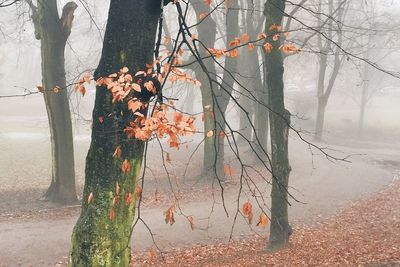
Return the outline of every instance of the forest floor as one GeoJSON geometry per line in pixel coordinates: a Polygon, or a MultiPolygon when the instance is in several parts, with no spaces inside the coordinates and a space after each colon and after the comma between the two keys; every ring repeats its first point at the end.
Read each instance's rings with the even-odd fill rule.
{"type": "MultiPolygon", "coordinates": [[[[303,203],[292,201],[289,213],[294,232],[289,247],[277,253],[269,254],[264,251],[268,229],[248,225],[244,217],[239,216],[234,225],[234,215],[237,209],[237,200],[241,204],[249,199],[244,195],[238,199],[237,192],[239,184],[237,177],[230,178],[225,185],[225,204],[229,217],[225,213],[220,196],[218,185],[203,181],[197,174],[201,172],[202,153],[197,153],[191,160],[186,177],[181,177],[188,163],[188,155],[194,151],[198,140],[188,142],[190,148],[170,151],[172,161],[168,165],[172,179],[170,185],[164,171],[160,166],[160,152],[156,143],[149,146],[148,170],[143,195],[142,218],[151,228],[155,242],[144,225],[140,224],[135,228],[132,240],[134,266],[148,265],[195,266],[327,266],[397,266],[384,264],[399,260],[400,186],[398,181],[400,172],[400,145],[397,132],[388,131],[391,137],[383,146],[382,138],[367,142],[347,138],[348,131],[340,135],[331,134],[327,139],[331,145],[328,151],[338,157],[352,156],[348,159],[352,162],[331,161],[299,140],[294,136],[290,136],[291,187],[290,192],[303,203]],[[181,209],[176,212],[176,223],[172,226],[165,224],[163,213],[169,206],[179,204],[181,209]],[[183,214],[194,216],[194,231],[183,214]],[[164,262],[159,251],[155,249],[155,243],[163,252],[164,262]],[[231,235],[233,240],[228,242],[231,235]]],[[[29,121],[23,113],[16,116],[0,116],[0,267],[29,266],[64,266],[67,260],[72,229],[80,212],[79,204],[66,207],[39,200],[50,183],[51,171],[51,157],[46,116],[32,107],[29,121]]],[[[90,127],[75,129],[75,164],[78,196],[81,197],[84,180],[85,159],[89,143],[90,127]]],[[[10,106],[0,105],[0,114],[8,114],[10,106]]],[[[255,219],[260,212],[254,206],[255,219]]],[[[251,156],[248,152],[246,161],[251,162],[251,156]]],[[[269,189],[265,187],[265,196],[269,196],[269,189]]],[[[21,105],[12,105],[16,111],[21,105]]]]}
{"type": "MultiPolygon", "coordinates": [[[[352,163],[330,162],[320,155],[312,154],[296,140],[291,140],[292,157],[291,192],[304,204],[293,201],[289,210],[291,222],[295,230],[289,249],[277,254],[267,254],[263,252],[268,229],[248,225],[245,218],[239,216],[232,229],[236,209],[238,180],[232,179],[226,184],[225,203],[230,217],[225,214],[220,198],[218,186],[198,181],[193,178],[185,180],[178,178],[173,181],[175,190],[171,191],[166,179],[162,180],[161,171],[152,166],[148,181],[145,185],[143,198],[142,217],[151,229],[155,242],[144,225],[140,224],[134,231],[132,245],[137,265],[148,265],[148,250],[153,251],[155,244],[165,253],[166,262],[172,265],[191,266],[252,266],[279,265],[278,257],[285,258],[289,266],[318,264],[323,260],[335,262],[353,248],[359,249],[358,263],[363,260],[397,260],[399,247],[392,244],[399,241],[397,232],[399,228],[399,188],[391,184],[398,178],[400,157],[399,150],[357,149],[338,147],[333,148],[343,155],[358,154],[351,157],[352,163]],[[182,209],[176,213],[176,223],[171,226],[165,224],[163,212],[178,200],[182,209]],[[373,250],[373,246],[385,248],[387,259],[378,257],[380,250],[373,250]],[[187,220],[182,214],[193,216],[195,228],[193,232],[187,220]],[[370,203],[383,203],[381,208],[370,203]],[[345,245],[348,240],[350,235],[352,241],[345,245]],[[231,233],[233,241],[228,243],[231,233]],[[372,258],[364,257],[367,253],[372,258]]],[[[50,172],[48,151],[49,147],[45,139],[15,139],[4,134],[0,143],[1,170],[0,179],[0,266],[64,266],[67,260],[71,232],[79,213],[79,205],[64,207],[38,200],[48,185],[50,172]]],[[[83,167],[88,141],[77,137],[75,151],[79,193],[83,185],[83,167]]],[[[172,171],[180,172],[184,166],[183,162],[188,152],[172,155],[172,171]]],[[[201,155],[194,162],[191,169],[194,173],[200,170],[201,155]]],[[[151,155],[156,155],[155,148],[150,146],[151,155]]],[[[240,197],[239,202],[247,201],[247,197],[240,197]]],[[[155,261],[154,265],[161,265],[165,262],[155,261]]],[[[156,252],[157,257],[160,261],[160,253],[156,252]]],[[[254,209],[257,218],[259,210],[254,209]]]]}
{"type": "Polygon", "coordinates": [[[366,199],[357,201],[340,213],[320,225],[311,227],[300,227],[295,229],[289,244],[286,248],[276,252],[269,252],[265,249],[267,242],[266,238],[257,236],[223,244],[204,245],[182,250],[177,249],[169,252],[160,254],[153,250],[139,254],[134,254],[131,266],[263,266],[359,266],[382,267],[400,267],[400,180],[378,193],[366,199]]]}

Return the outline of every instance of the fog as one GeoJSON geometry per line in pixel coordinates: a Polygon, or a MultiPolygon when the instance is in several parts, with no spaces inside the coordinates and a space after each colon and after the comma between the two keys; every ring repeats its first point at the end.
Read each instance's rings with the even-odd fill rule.
{"type": "MultiPolygon", "coordinates": [[[[289,133],[289,160],[291,168],[289,183],[289,220],[294,230],[293,237],[298,232],[330,222],[353,204],[374,197],[392,186],[399,188],[400,156],[400,2],[395,0],[348,0],[341,16],[329,9],[328,0],[322,1],[321,11],[316,0],[301,1],[295,0],[286,2],[286,14],[294,14],[284,39],[300,49],[284,57],[284,95],[285,105],[292,115],[289,133]],[[317,130],[318,102],[326,101],[322,130],[317,130]],[[321,87],[321,69],[325,70],[321,87]]],[[[49,123],[43,94],[37,91],[37,86],[42,85],[41,44],[36,38],[28,1],[19,1],[7,7],[0,7],[0,247],[0,266],[67,266],[72,230],[79,215],[85,181],[86,156],[90,147],[96,91],[95,83],[86,86],[86,93],[83,97],[73,86],[86,71],[93,74],[100,60],[110,1],[78,0],[71,31],[65,46],[65,66],[68,97],[72,123],[76,188],[78,199],[76,203],[65,205],[44,200],[43,196],[52,181],[52,152],[49,123]]],[[[166,138],[149,140],[146,158],[146,172],[144,178],[142,216],[147,225],[139,223],[133,232],[132,245],[133,255],[140,255],[147,261],[145,252],[154,247],[173,254],[178,249],[192,249],[194,245],[230,244],[228,239],[243,240],[256,234],[262,237],[268,236],[269,229],[255,226],[260,210],[265,211],[254,203],[255,223],[249,227],[246,216],[235,217],[237,207],[257,194],[251,190],[253,185],[243,185],[240,175],[243,171],[242,165],[251,166],[250,181],[270,201],[271,175],[258,160],[255,145],[257,139],[251,129],[256,122],[258,98],[248,92],[257,93],[254,69],[261,76],[262,87],[266,85],[264,51],[261,44],[255,48],[257,68],[252,68],[248,49],[239,50],[238,67],[231,73],[236,80],[225,114],[228,136],[238,137],[237,153],[231,143],[225,142],[223,162],[234,171],[228,175],[223,187],[215,180],[209,183],[202,180],[203,168],[204,124],[201,118],[204,107],[201,88],[188,83],[167,83],[162,92],[167,99],[175,99],[175,109],[196,117],[195,125],[198,133],[182,138],[180,150],[170,148],[166,138]],[[175,225],[164,224],[164,211],[172,205],[176,205],[175,225]],[[187,218],[190,214],[195,220],[195,230],[189,228],[187,218]],[[239,134],[247,135],[249,142],[239,141],[239,134]],[[171,162],[164,163],[165,151],[171,158],[171,162]],[[242,120],[247,113],[251,121],[242,120]],[[240,109],[238,103],[246,108],[246,112],[240,109]]],[[[223,6],[211,15],[217,23],[215,48],[226,48],[226,12],[223,6]]],[[[171,38],[177,35],[179,27],[175,5],[169,4],[164,9],[164,37],[167,29],[171,38]]],[[[255,5],[251,16],[258,31],[252,34],[251,39],[264,30],[263,1],[254,1],[255,5]]],[[[239,37],[246,32],[246,8],[241,8],[239,14],[239,37]]],[[[396,246],[387,261],[400,263],[400,247],[396,246]]],[[[216,71],[221,82],[227,60],[222,57],[216,71]]],[[[195,11],[189,8],[186,24],[196,24],[197,18],[195,11]]],[[[195,67],[183,68],[188,75],[197,79],[195,67]]],[[[186,63],[194,59],[186,49],[182,58],[186,63]]],[[[67,1],[57,1],[59,15],[67,1]]],[[[389,215],[399,224],[398,211],[389,215]]],[[[165,56],[167,45],[161,45],[160,55],[165,56]]],[[[345,266],[337,261],[326,266],[345,266]]],[[[266,151],[271,155],[270,136],[266,151]]],[[[289,16],[285,16],[282,26],[287,25],[289,16]]],[[[204,266],[215,265],[211,258],[204,266]]],[[[193,26],[193,34],[202,34],[193,26]]],[[[293,266],[311,266],[312,262],[293,266]]],[[[342,1],[334,0],[335,9],[342,1]]],[[[247,6],[246,1],[240,1],[240,5],[247,6]]],[[[268,121],[268,112],[263,115],[268,121]]],[[[380,235],[378,241],[385,242],[380,235]]],[[[366,259],[365,253],[359,259],[366,259]]]]}

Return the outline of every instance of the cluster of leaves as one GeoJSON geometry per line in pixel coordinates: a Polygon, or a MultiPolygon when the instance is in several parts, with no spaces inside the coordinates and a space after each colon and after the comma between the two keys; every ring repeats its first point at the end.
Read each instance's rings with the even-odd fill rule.
{"type": "Polygon", "coordinates": [[[189,136],[193,134],[196,130],[194,124],[195,118],[190,116],[185,115],[176,111],[173,112],[173,119],[169,121],[167,114],[168,107],[165,105],[161,105],[154,110],[153,114],[150,118],[146,118],[142,115],[137,117],[134,121],[130,122],[130,126],[125,129],[125,133],[131,138],[136,138],[144,141],[149,140],[154,132],[158,138],[162,138],[167,135],[169,138],[168,142],[171,148],[175,147],[179,150],[179,136],[189,136]]]}
{"type": "MultiPolygon", "coordinates": [[[[248,201],[244,203],[242,209],[243,214],[247,219],[249,224],[252,224],[253,220],[253,211],[252,204],[248,201]]],[[[268,220],[269,220],[266,214],[265,213],[261,213],[259,217],[259,219],[256,225],[264,228],[268,225],[268,220]]]]}
{"type": "MultiPolygon", "coordinates": [[[[257,35],[257,39],[253,40],[250,39],[250,35],[246,33],[242,34],[241,38],[237,37],[230,41],[228,45],[229,45],[229,49],[208,48],[208,53],[216,58],[219,58],[224,56],[236,58],[239,54],[238,49],[246,44],[248,51],[253,51],[257,42],[263,41],[269,37],[266,33],[262,32],[257,35]]],[[[299,52],[299,50],[294,44],[290,43],[284,43],[279,46],[279,50],[280,50],[284,53],[289,54],[293,54],[299,52]]],[[[275,31],[276,33],[272,35],[272,41],[278,41],[281,36],[282,32],[282,26],[273,24],[270,28],[271,31],[275,31]]],[[[266,41],[263,45],[264,50],[267,54],[272,52],[273,48],[272,44],[266,41]]],[[[284,36],[288,38],[289,33],[284,31],[284,36]]]]}

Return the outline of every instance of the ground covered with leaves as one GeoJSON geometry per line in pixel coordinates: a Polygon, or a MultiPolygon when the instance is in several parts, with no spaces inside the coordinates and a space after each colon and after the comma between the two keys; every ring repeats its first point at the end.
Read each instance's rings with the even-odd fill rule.
{"type": "Polygon", "coordinates": [[[260,237],[253,237],[231,242],[227,244],[220,244],[196,246],[190,249],[169,251],[162,254],[158,252],[153,248],[144,253],[134,255],[131,266],[160,266],[164,265],[171,266],[372,266],[400,266],[400,182],[397,181],[381,192],[367,199],[358,201],[336,216],[319,226],[295,228],[288,247],[277,252],[270,253],[265,250],[267,239],[260,237]]]}

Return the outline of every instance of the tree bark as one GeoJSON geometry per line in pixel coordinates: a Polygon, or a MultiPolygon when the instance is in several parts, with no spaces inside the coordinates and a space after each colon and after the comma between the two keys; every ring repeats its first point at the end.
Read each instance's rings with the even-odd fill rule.
{"type": "MultiPolygon", "coordinates": [[[[103,266],[116,267],[129,265],[131,252],[130,241],[131,229],[135,213],[135,190],[140,172],[145,143],[136,139],[128,139],[123,130],[132,118],[125,106],[118,104],[112,104],[112,96],[105,86],[97,87],[95,105],[93,112],[93,119],[92,140],[86,161],[85,182],[81,214],[74,228],[72,236],[72,244],[69,262],[69,266],[103,266]],[[123,160],[127,160],[132,168],[126,173],[122,172],[121,165],[123,160]],[[122,154],[120,158],[114,159],[113,154],[117,146],[121,146],[122,154]],[[125,200],[130,194],[133,198],[131,202],[125,200]],[[89,204],[88,200],[90,195],[94,196],[89,204]]],[[[116,72],[124,66],[128,67],[131,73],[146,69],[146,63],[153,63],[153,52],[158,21],[161,11],[161,1],[123,0],[111,0],[100,62],[95,72],[95,78],[104,77],[116,72]]],[[[138,99],[144,102],[149,100],[148,96],[138,94],[138,99]]],[[[147,109],[141,109],[142,114],[147,114],[147,109]]]]}
{"type": "Polygon", "coordinates": [[[269,90],[269,96],[271,111],[269,114],[270,118],[271,139],[272,175],[271,208],[271,216],[270,235],[268,249],[273,250],[285,246],[288,242],[291,231],[288,219],[288,185],[291,168],[289,164],[288,153],[288,125],[290,125],[290,113],[285,109],[284,98],[284,89],[283,76],[284,70],[282,53],[279,49],[281,44],[280,40],[274,41],[271,37],[277,32],[271,29],[271,25],[281,25],[285,8],[285,0],[270,0],[266,2],[264,13],[266,20],[265,28],[268,36],[267,40],[273,47],[272,52],[265,54],[266,64],[266,79],[269,90]]]}
{"type": "Polygon", "coordinates": [[[74,156],[72,126],[66,81],[64,52],[67,39],[71,30],[73,17],[73,13],[77,6],[74,2],[69,2],[64,6],[62,17],[59,18],[56,0],[38,0],[38,6],[36,7],[30,2],[32,9],[32,17],[34,22],[36,38],[41,40],[42,76],[42,81],[44,88],[44,98],[49,122],[52,157],[52,179],[51,184],[47,192],[45,193],[44,198],[51,201],[66,204],[77,202],[75,183],[74,156]]]}

